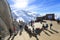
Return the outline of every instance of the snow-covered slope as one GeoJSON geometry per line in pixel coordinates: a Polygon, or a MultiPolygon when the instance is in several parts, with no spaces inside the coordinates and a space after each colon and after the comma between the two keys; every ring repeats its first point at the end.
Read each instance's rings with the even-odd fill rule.
{"type": "Polygon", "coordinates": [[[13,17],[17,19],[17,21],[22,20],[20,21],[29,22],[30,20],[34,20],[37,16],[40,16],[40,14],[34,13],[27,11],[23,10],[20,10],[16,11],[16,13],[12,13],[13,17]],[[17,14],[17,15],[16,16],[16,14],[17,14]]]}

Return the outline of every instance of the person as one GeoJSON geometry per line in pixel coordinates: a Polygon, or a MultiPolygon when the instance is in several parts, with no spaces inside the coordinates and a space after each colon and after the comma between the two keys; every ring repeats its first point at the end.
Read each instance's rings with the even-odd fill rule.
{"type": "Polygon", "coordinates": [[[24,28],[25,30],[26,32],[28,30],[28,26],[26,24],[24,28]]]}
{"type": "Polygon", "coordinates": [[[13,27],[13,29],[14,33],[12,38],[10,39],[13,40],[17,34],[16,27],[13,27]]]}
{"type": "Polygon", "coordinates": [[[52,27],[52,23],[50,23],[50,30],[52,27]]]}
{"type": "Polygon", "coordinates": [[[48,29],[48,25],[47,23],[45,29],[48,29]]]}
{"type": "Polygon", "coordinates": [[[25,28],[26,23],[22,21],[19,20],[19,24],[20,34],[21,35],[23,31],[24,26],[25,28]]]}
{"type": "Polygon", "coordinates": [[[43,30],[45,29],[44,23],[42,26],[43,30]]]}
{"type": "Polygon", "coordinates": [[[14,26],[14,30],[13,28],[14,32],[13,37],[10,39],[13,40],[17,34],[16,28],[14,26]]]}
{"type": "Polygon", "coordinates": [[[57,19],[57,23],[59,23],[59,19],[57,19]]]}
{"type": "Polygon", "coordinates": [[[2,29],[0,25],[0,40],[2,40],[2,32],[1,34],[2,29]]]}
{"type": "Polygon", "coordinates": [[[9,36],[8,40],[11,38],[13,32],[12,32],[11,28],[7,29],[9,30],[10,38],[9,36]]]}
{"type": "Polygon", "coordinates": [[[33,21],[31,21],[31,27],[33,25],[33,21]]]}
{"type": "Polygon", "coordinates": [[[34,34],[34,23],[32,26],[33,32],[34,34]]]}
{"type": "Polygon", "coordinates": [[[1,33],[0,31],[0,40],[2,40],[1,33]]]}
{"type": "Polygon", "coordinates": [[[31,26],[33,30],[33,34],[34,32],[34,23],[36,22],[32,21],[31,22],[31,26]]]}
{"type": "Polygon", "coordinates": [[[14,23],[12,23],[14,28],[13,28],[17,33],[18,35],[19,28],[18,30],[19,24],[16,20],[15,18],[13,22],[14,23]]]}
{"type": "Polygon", "coordinates": [[[23,26],[21,25],[19,25],[20,30],[20,34],[18,35],[21,35],[23,30],[23,26]]]}

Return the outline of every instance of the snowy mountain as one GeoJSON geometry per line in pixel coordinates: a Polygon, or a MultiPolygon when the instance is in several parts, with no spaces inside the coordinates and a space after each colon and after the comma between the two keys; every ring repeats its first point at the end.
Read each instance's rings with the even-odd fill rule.
{"type": "Polygon", "coordinates": [[[30,20],[35,20],[35,19],[37,16],[40,16],[40,14],[37,14],[37,13],[32,13],[33,12],[25,11],[25,10],[18,10],[18,11],[16,11],[16,13],[12,13],[13,16],[13,18],[16,18],[18,22],[20,20],[25,22],[29,22],[30,20]],[[16,14],[18,14],[16,15],[16,14]],[[17,16],[17,15],[19,15],[17,16]]]}
{"type": "Polygon", "coordinates": [[[59,17],[55,20],[60,20],[60,17],[59,17]]]}

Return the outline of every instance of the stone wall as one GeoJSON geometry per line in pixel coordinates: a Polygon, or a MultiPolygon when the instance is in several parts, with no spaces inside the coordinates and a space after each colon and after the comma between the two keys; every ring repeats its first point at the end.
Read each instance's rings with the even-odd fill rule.
{"type": "Polygon", "coordinates": [[[6,24],[8,28],[11,27],[12,29],[12,20],[11,11],[8,3],[7,0],[0,0],[0,16],[2,19],[6,24]]]}
{"type": "Polygon", "coordinates": [[[8,0],[0,0],[0,26],[2,26],[2,28],[3,28],[5,33],[3,34],[7,34],[8,32],[8,28],[11,28],[13,30],[12,20],[11,11],[11,10],[7,1],[8,0]]]}

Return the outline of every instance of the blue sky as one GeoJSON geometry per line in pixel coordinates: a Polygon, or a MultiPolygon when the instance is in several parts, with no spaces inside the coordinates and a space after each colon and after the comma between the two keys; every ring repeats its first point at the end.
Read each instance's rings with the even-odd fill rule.
{"type": "Polygon", "coordinates": [[[10,4],[11,10],[17,14],[19,14],[15,11],[19,11],[21,9],[35,13],[43,15],[47,13],[54,13],[58,16],[60,16],[60,0],[8,0],[9,4],[10,4]]]}

